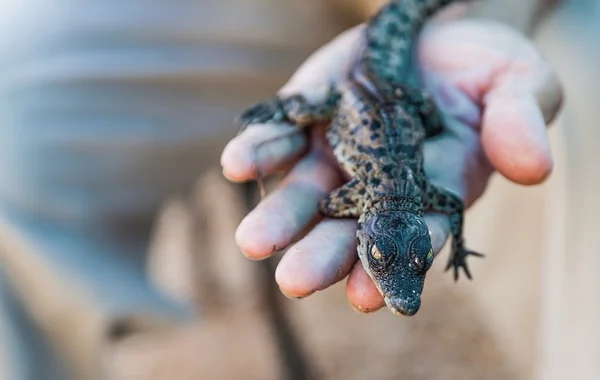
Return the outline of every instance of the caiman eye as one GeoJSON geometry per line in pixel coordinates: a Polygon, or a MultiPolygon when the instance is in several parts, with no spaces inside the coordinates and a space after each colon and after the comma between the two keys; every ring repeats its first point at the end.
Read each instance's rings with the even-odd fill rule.
{"type": "Polygon", "coordinates": [[[418,255],[413,256],[413,261],[415,265],[418,269],[423,270],[427,269],[433,262],[434,254],[432,247],[427,254],[425,260],[422,260],[422,256],[418,256],[418,255]]]}
{"type": "Polygon", "coordinates": [[[426,259],[428,260],[426,261],[432,261],[434,257],[434,253],[433,248],[431,248],[427,255],[426,259]]]}
{"type": "Polygon", "coordinates": [[[376,261],[381,261],[382,257],[382,255],[376,245],[373,245],[373,246],[370,253],[373,259],[378,260],[376,261]]]}
{"type": "Polygon", "coordinates": [[[411,248],[412,260],[416,268],[422,271],[426,271],[431,265],[433,261],[434,255],[433,250],[429,241],[424,238],[420,238],[414,242],[411,248]]]}
{"type": "Polygon", "coordinates": [[[416,256],[412,258],[415,265],[418,269],[423,270],[425,269],[425,263],[420,257],[416,256]]]}

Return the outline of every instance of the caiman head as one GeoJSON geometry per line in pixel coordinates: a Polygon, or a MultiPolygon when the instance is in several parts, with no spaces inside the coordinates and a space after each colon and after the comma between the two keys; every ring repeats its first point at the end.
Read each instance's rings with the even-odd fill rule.
{"type": "Polygon", "coordinates": [[[418,213],[406,210],[395,210],[384,207],[379,210],[365,215],[360,222],[357,234],[358,253],[364,267],[382,295],[388,307],[396,314],[411,316],[417,313],[421,304],[421,295],[424,285],[426,274],[433,262],[434,254],[428,228],[422,216],[418,213]]]}

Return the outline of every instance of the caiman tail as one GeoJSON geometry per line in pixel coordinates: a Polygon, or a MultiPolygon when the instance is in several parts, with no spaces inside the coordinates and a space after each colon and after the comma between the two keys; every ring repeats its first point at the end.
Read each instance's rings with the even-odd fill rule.
{"type": "Polygon", "coordinates": [[[396,84],[405,84],[411,69],[413,45],[420,30],[429,17],[448,4],[465,0],[393,0],[385,6],[368,22],[365,32],[365,42],[361,56],[354,71],[354,77],[361,82],[365,81],[365,73],[370,83],[363,83],[370,87],[374,85],[380,90],[392,87],[396,84]]]}

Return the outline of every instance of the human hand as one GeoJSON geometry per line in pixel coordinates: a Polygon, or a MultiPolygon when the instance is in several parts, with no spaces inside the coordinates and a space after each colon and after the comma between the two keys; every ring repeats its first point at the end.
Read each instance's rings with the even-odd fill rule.
{"type": "MultiPolygon", "coordinates": [[[[422,32],[417,45],[417,53],[423,85],[429,90],[446,116],[448,129],[443,135],[425,144],[425,169],[431,181],[459,193],[468,207],[481,195],[493,171],[497,171],[515,183],[529,185],[541,183],[552,171],[552,159],[545,127],[556,114],[561,103],[562,92],[555,75],[529,40],[504,25],[488,21],[445,19],[431,21],[422,32]]],[[[289,133],[293,127],[286,124],[252,125],[227,145],[221,159],[224,175],[232,181],[241,182],[253,179],[255,162],[264,174],[271,174],[283,169],[291,168],[277,189],[263,200],[241,223],[236,233],[237,244],[250,259],[263,259],[293,243],[281,260],[276,271],[276,279],[282,292],[292,298],[304,298],[347,277],[346,291],[350,304],[359,311],[375,311],[386,304],[357,259],[355,240],[356,220],[319,220],[317,204],[329,192],[343,183],[339,167],[324,139],[324,126],[311,128],[310,143],[305,135],[297,133],[263,145],[255,156],[254,147],[261,142],[289,133]]],[[[361,26],[343,34],[311,56],[281,90],[280,94],[302,93],[310,99],[317,99],[324,96],[330,82],[343,80],[358,46],[361,26]]],[[[449,221],[445,215],[427,214],[426,219],[436,254],[441,250],[449,234],[449,221]]]]}

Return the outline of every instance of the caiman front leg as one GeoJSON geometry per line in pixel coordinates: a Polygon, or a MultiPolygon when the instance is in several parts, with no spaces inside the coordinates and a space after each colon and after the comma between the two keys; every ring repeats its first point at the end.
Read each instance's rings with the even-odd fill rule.
{"type": "Polygon", "coordinates": [[[427,182],[423,187],[423,205],[426,210],[443,213],[449,215],[450,219],[451,233],[453,238],[452,245],[452,249],[446,269],[454,268],[454,278],[456,282],[459,277],[459,269],[462,267],[467,277],[472,279],[466,260],[468,256],[484,257],[483,254],[468,250],[465,246],[463,235],[463,230],[464,208],[463,202],[457,195],[450,191],[427,182]]]}
{"type": "Polygon", "coordinates": [[[334,190],[323,199],[319,204],[319,211],[324,216],[332,218],[358,218],[361,213],[362,198],[364,195],[364,186],[361,181],[355,178],[344,185],[334,190]]]}
{"type": "Polygon", "coordinates": [[[254,105],[239,116],[238,121],[243,125],[240,133],[252,124],[275,122],[282,122],[286,121],[297,127],[302,128],[326,121],[332,117],[341,96],[334,85],[330,85],[329,89],[324,99],[318,102],[310,102],[305,96],[298,94],[287,96],[281,96],[277,95],[263,102],[254,105]]]}

